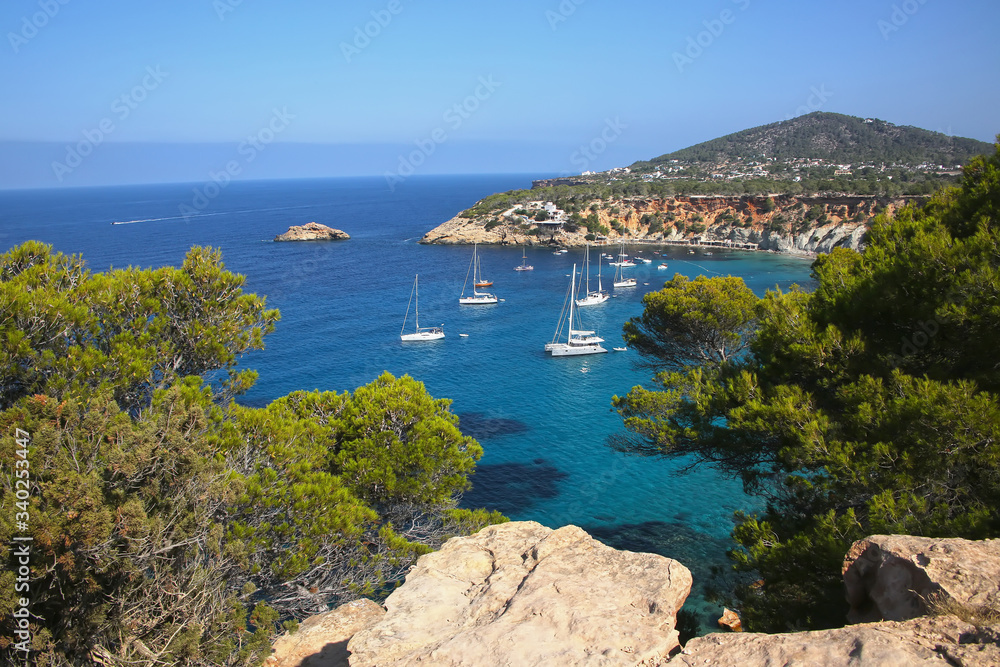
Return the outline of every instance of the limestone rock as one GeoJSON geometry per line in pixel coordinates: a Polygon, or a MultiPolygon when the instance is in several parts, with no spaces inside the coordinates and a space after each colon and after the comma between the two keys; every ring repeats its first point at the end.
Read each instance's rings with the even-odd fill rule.
{"type": "Polygon", "coordinates": [[[351,238],[348,234],[340,230],[331,228],[315,222],[311,222],[304,225],[298,226],[291,226],[288,231],[275,237],[273,241],[304,241],[327,240],[345,240],[351,238]]]}
{"type": "Polygon", "coordinates": [[[718,619],[719,626],[733,632],[742,632],[743,630],[741,620],[737,613],[727,608],[724,608],[723,616],[718,619]]]}
{"type": "Polygon", "coordinates": [[[701,667],[705,665],[738,665],[742,667],[769,667],[775,665],[820,665],[827,667],[903,667],[964,665],[971,666],[1000,664],[1000,646],[965,643],[977,633],[974,627],[951,616],[857,625],[832,630],[783,634],[719,633],[693,639],[687,643],[682,652],[664,664],[668,667],[701,667]]]}
{"type": "Polygon", "coordinates": [[[385,613],[383,608],[371,600],[361,599],[340,606],[331,611],[313,616],[305,620],[294,634],[283,634],[272,645],[273,654],[266,659],[265,667],[349,667],[347,643],[356,632],[377,622],[385,613]]]}
{"type": "Polygon", "coordinates": [[[402,585],[386,601],[387,614],[378,624],[355,635],[349,644],[352,667],[423,664],[439,667],[511,665],[656,665],[678,646],[675,615],[691,589],[691,573],[677,562],[658,555],[619,551],[599,543],[578,527],[567,526],[554,531],[534,522],[514,522],[485,528],[474,536],[450,539],[439,551],[421,557],[402,585]]]}
{"type": "Polygon", "coordinates": [[[890,536],[877,535],[856,542],[846,556],[843,570],[850,606],[849,621],[904,620],[928,613],[924,602],[931,594],[973,607],[989,607],[1000,610],[1000,539],[973,541],[956,538],[941,539],[894,535],[890,536]]]}

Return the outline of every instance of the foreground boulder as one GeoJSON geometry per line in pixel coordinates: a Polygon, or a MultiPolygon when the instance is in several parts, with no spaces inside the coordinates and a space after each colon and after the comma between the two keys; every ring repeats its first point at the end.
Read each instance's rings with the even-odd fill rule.
{"type": "Polygon", "coordinates": [[[305,620],[294,633],[281,635],[272,646],[272,654],[265,662],[265,667],[349,667],[347,645],[350,638],[360,630],[379,621],[385,612],[381,606],[369,599],[359,599],[345,604],[331,611],[312,616],[305,620]]]}
{"type": "Polygon", "coordinates": [[[1000,647],[991,643],[973,643],[981,640],[980,633],[975,627],[952,616],[914,619],[903,623],[888,622],[850,626],[833,630],[780,634],[718,633],[693,639],[686,644],[682,653],[665,663],[667,667],[701,667],[707,665],[738,665],[742,667],[768,667],[782,665],[821,665],[825,667],[862,667],[983,666],[1000,664],[1000,647]]]}
{"type": "Polygon", "coordinates": [[[950,605],[974,613],[982,609],[992,609],[1000,612],[1000,539],[973,541],[956,538],[928,538],[899,535],[876,535],[856,542],[846,556],[843,570],[850,610],[847,619],[853,623],[886,620],[900,621],[928,614],[928,600],[947,610],[950,605]]]}
{"type": "Polygon", "coordinates": [[[331,228],[315,222],[311,222],[304,225],[298,226],[291,226],[288,231],[275,237],[273,241],[305,241],[328,240],[345,240],[351,238],[348,234],[340,230],[331,228]]]}
{"type": "Polygon", "coordinates": [[[568,526],[554,531],[534,522],[514,522],[485,528],[474,536],[451,539],[437,552],[422,556],[401,586],[385,601],[387,612],[380,622],[358,633],[348,644],[351,667],[421,664],[440,666],[560,665],[657,665],[679,646],[675,629],[676,613],[688,595],[692,581],[689,570],[677,562],[658,555],[619,551],[599,543],[578,527],[568,526]]]}

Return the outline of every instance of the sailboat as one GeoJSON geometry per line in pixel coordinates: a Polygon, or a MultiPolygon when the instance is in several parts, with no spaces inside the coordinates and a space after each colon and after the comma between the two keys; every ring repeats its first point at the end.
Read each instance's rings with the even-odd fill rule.
{"type": "Polygon", "coordinates": [[[517,271],[528,271],[533,270],[534,266],[526,264],[526,252],[524,247],[522,247],[522,264],[514,269],[517,271]]]}
{"type": "Polygon", "coordinates": [[[492,287],[493,282],[482,277],[481,264],[478,255],[474,249],[474,255],[475,265],[473,273],[474,283],[474,287],[478,288],[483,287],[492,287]]]}
{"type": "Polygon", "coordinates": [[[597,291],[591,291],[589,287],[589,245],[587,245],[586,250],[583,273],[581,282],[583,282],[583,276],[585,276],[586,288],[586,296],[576,300],[576,306],[582,306],[595,305],[603,303],[609,299],[608,293],[602,290],[600,271],[600,257],[599,264],[598,287],[597,291]]]}
{"type": "Polygon", "coordinates": [[[482,281],[478,274],[478,269],[479,265],[477,244],[474,244],[474,252],[470,265],[459,301],[460,305],[487,305],[499,303],[497,297],[491,293],[480,292],[476,289],[477,285],[477,281],[482,281]],[[465,296],[465,290],[469,280],[469,273],[472,274],[474,286],[472,296],[465,296]]]}
{"type": "Polygon", "coordinates": [[[619,262],[613,263],[616,267],[616,271],[613,284],[615,288],[636,287],[637,281],[633,278],[626,278],[623,273],[623,268],[636,266],[635,264],[627,260],[627,256],[624,251],[624,245],[623,243],[619,257],[619,262]]]}
{"type": "Polygon", "coordinates": [[[414,304],[415,308],[415,329],[413,333],[404,333],[409,310],[409,301],[400,337],[403,342],[427,341],[440,339],[445,337],[443,327],[427,327],[421,328],[419,325],[419,304],[418,275],[417,273],[411,292],[411,300],[414,304]]]}
{"type": "Polygon", "coordinates": [[[545,351],[549,353],[554,357],[561,356],[573,356],[604,353],[608,351],[599,344],[605,341],[593,331],[573,328],[577,324],[578,316],[574,309],[575,303],[576,264],[574,264],[569,289],[568,312],[565,303],[561,314],[559,324],[551,342],[545,345],[545,351]],[[567,329],[567,335],[566,342],[558,342],[564,328],[567,329]],[[567,315],[564,319],[563,315],[567,315]]]}

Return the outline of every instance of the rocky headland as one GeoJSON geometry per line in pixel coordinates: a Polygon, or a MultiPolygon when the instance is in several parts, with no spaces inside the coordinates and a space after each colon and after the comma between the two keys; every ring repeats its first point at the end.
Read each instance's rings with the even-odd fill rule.
{"type": "Polygon", "coordinates": [[[975,541],[874,535],[853,545],[845,560],[844,571],[852,617],[869,621],[831,630],[780,634],[730,632],[710,634],[679,645],[675,618],[692,586],[691,574],[682,564],[662,556],[615,550],[594,540],[581,529],[570,525],[554,531],[534,522],[515,522],[487,527],[475,535],[451,539],[439,551],[423,556],[382,607],[368,600],[355,601],[306,620],[295,634],[279,637],[269,667],[314,667],[396,665],[477,666],[524,665],[666,667],[705,665],[822,665],[827,666],[1000,665],[1000,616],[995,605],[1000,592],[1000,540],[975,541]]]}
{"type": "Polygon", "coordinates": [[[336,229],[315,222],[311,222],[304,225],[298,226],[291,226],[287,232],[278,235],[273,239],[277,242],[288,241],[315,241],[338,240],[346,240],[350,238],[348,234],[340,230],[336,229]]]}
{"type": "Polygon", "coordinates": [[[576,216],[558,208],[552,202],[532,201],[485,213],[464,212],[426,233],[420,242],[426,244],[470,244],[581,246],[588,244],[648,243],[710,245],[805,254],[826,253],[838,246],[861,250],[864,235],[876,215],[883,212],[890,214],[902,206],[923,199],[902,197],[891,199],[870,196],[774,195],[770,196],[680,196],[665,198],[626,198],[611,200],[596,199],[578,204],[581,213],[576,216]],[[590,220],[589,227],[579,222],[584,213],[590,220]],[[592,228],[603,227],[607,234],[594,234],[592,228]],[[544,211],[543,220],[536,220],[534,213],[544,211]]]}

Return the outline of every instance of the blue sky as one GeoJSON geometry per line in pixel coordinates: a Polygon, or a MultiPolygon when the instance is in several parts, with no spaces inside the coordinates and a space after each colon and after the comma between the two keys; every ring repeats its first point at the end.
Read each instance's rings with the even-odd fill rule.
{"type": "Polygon", "coordinates": [[[499,2],[380,0],[347,3],[245,0],[150,0],[138,3],[72,0],[7,0],[0,9],[0,187],[76,185],[141,180],[199,180],[231,156],[242,163],[241,177],[378,174],[400,170],[414,149],[425,153],[414,169],[418,173],[569,172],[627,164],[725,134],[818,109],[863,116],[991,141],[1000,130],[1000,43],[995,38],[1000,6],[995,0],[822,0],[798,3],[757,0],[666,1],[514,0],[499,2]],[[80,142],[92,144],[90,154],[59,181],[50,166],[80,142]],[[234,148],[252,138],[271,140],[250,165],[234,148]],[[611,139],[600,153],[585,156],[578,150],[602,136],[611,139]]]}

